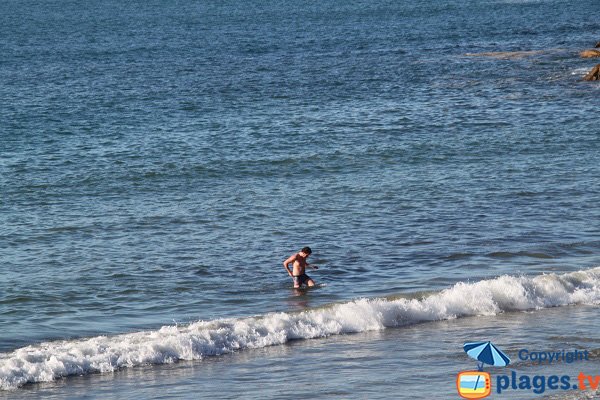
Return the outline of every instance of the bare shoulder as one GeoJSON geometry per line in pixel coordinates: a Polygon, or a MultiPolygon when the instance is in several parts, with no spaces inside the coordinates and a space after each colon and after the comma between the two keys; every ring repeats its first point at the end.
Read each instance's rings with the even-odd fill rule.
{"type": "Polygon", "coordinates": [[[296,253],[292,255],[286,259],[286,262],[291,262],[296,260],[298,255],[298,253],[296,253]]]}

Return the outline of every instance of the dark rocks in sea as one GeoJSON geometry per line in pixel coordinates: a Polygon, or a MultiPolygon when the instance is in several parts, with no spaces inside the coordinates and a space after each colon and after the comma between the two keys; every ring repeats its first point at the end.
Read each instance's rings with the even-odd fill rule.
{"type": "Polygon", "coordinates": [[[595,48],[600,48],[600,41],[596,43],[595,48]]]}
{"type": "Polygon", "coordinates": [[[589,81],[595,81],[600,80],[600,64],[597,64],[584,78],[584,80],[589,81]]]}

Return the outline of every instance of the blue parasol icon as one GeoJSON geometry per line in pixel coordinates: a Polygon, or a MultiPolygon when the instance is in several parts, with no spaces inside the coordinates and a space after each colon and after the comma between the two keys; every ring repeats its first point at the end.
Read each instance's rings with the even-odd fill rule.
{"type": "Polygon", "coordinates": [[[510,362],[510,358],[489,341],[486,342],[481,342],[465,343],[463,347],[464,351],[471,357],[479,361],[478,366],[478,370],[482,371],[484,363],[494,366],[507,366],[510,362]]]}

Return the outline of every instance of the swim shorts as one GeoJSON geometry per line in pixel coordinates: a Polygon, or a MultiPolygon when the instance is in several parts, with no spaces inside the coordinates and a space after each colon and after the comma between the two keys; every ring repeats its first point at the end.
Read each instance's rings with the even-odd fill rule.
{"type": "Polygon", "coordinates": [[[296,286],[300,286],[307,283],[311,278],[306,274],[304,274],[297,276],[293,276],[294,285],[296,286]]]}

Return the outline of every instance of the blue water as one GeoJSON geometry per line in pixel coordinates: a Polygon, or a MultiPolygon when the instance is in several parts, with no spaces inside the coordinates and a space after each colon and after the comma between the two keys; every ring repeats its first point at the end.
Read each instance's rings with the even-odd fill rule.
{"type": "MultiPolygon", "coordinates": [[[[220,350],[239,351],[222,364],[232,385],[244,368],[273,360],[245,390],[246,397],[278,397],[258,382],[287,365],[276,352],[309,351],[329,374],[336,340],[350,340],[350,349],[370,344],[380,350],[412,330],[428,336],[437,321],[460,317],[439,341],[456,341],[441,354],[452,359],[472,337],[472,317],[483,314],[521,321],[520,311],[560,306],[553,316],[560,326],[574,303],[593,314],[600,300],[600,255],[600,131],[596,120],[600,85],[581,79],[597,62],[578,58],[578,53],[600,41],[600,10],[596,2],[447,0],[429,3],[396,1],[306,2],[211,2],[25,1],[5,0],[0,7],[0,388],[12,388],[18,373],[8,368],[24,348],[64,339],[72,351],[82,340],[131,334],[228,318],[236,323],[278,312],[299,324],[309,323],[319,335],[282,327],[291,338],[308,340],[245,353],[226,340],[220,350]],[[332,307],[351,307],[360,299],[389,299],[402,324],[384,318],[385,333],[373,334],[369,323],[343,321],[340,332],[317,322],[332,307]],[[320,286],[306,293],[294,293],[281,261],[308,244],[314,251],[310,260],[321,268],[309,273],[320,286]],[[481,281],[502,287],[487,298],[499,307],[480,309],[458,288],[432,313],[424,300],[456,285],[481,281]],[[528,299],[497,297],[521,276],[528,299]],[[424,301],[413,314],[394,298],[424,301]],[[542,274],[555,274],[552,283],[568,294],[552,292],[542,274]],[[308,311],[318,316],[308,322],[294,313],[308,311]]],[[[10,395],[81,397],[79,378],[57,379],[64,375],[84,375],[84,388],[103,390],[103,399],[124,391],[132,397],[153,397],[152,392],[138,393],[123,374],[148,374],[192,398],[182,374],[216,374],[200,390],[215,391],[222,373],[202,350],[186,358],[174,350],[174,359],[161,355],[109,366],[120,373],[114,376],[93,368],[59,371],[47,378],[33,374],[10,395]],[[162,364],[181,359],[196,360],[172,365],[162,364]]],[[[382,396],[375,384],[328,382],[334,387],[320,395],[365,398],[382,396]]],[[[418,350],[430,358],[431,378],[453,382],[459,369],[438,360],[427,345],[418,350]]],[[[537,326],[523,323],[521,333],[548,348],[553,342],[537,326]]],[[[129,336],[115,336],[107,347],[130,341],[129,336]]],[[[368,320],[378,309],[368,307],[357,313],[368,320]]],[[[414,399],[422,395],[417,385],[405,394],[414,399]]],[[[594,337],[596,322],[578,337],[594,337]]],[[[381,364],[362,379],[378,376],[381,364]]],[[[386,358],[385,369],[401,367],[386,358]]],[[[570,336],[568,328],[552,337],[570,336]]]]}

